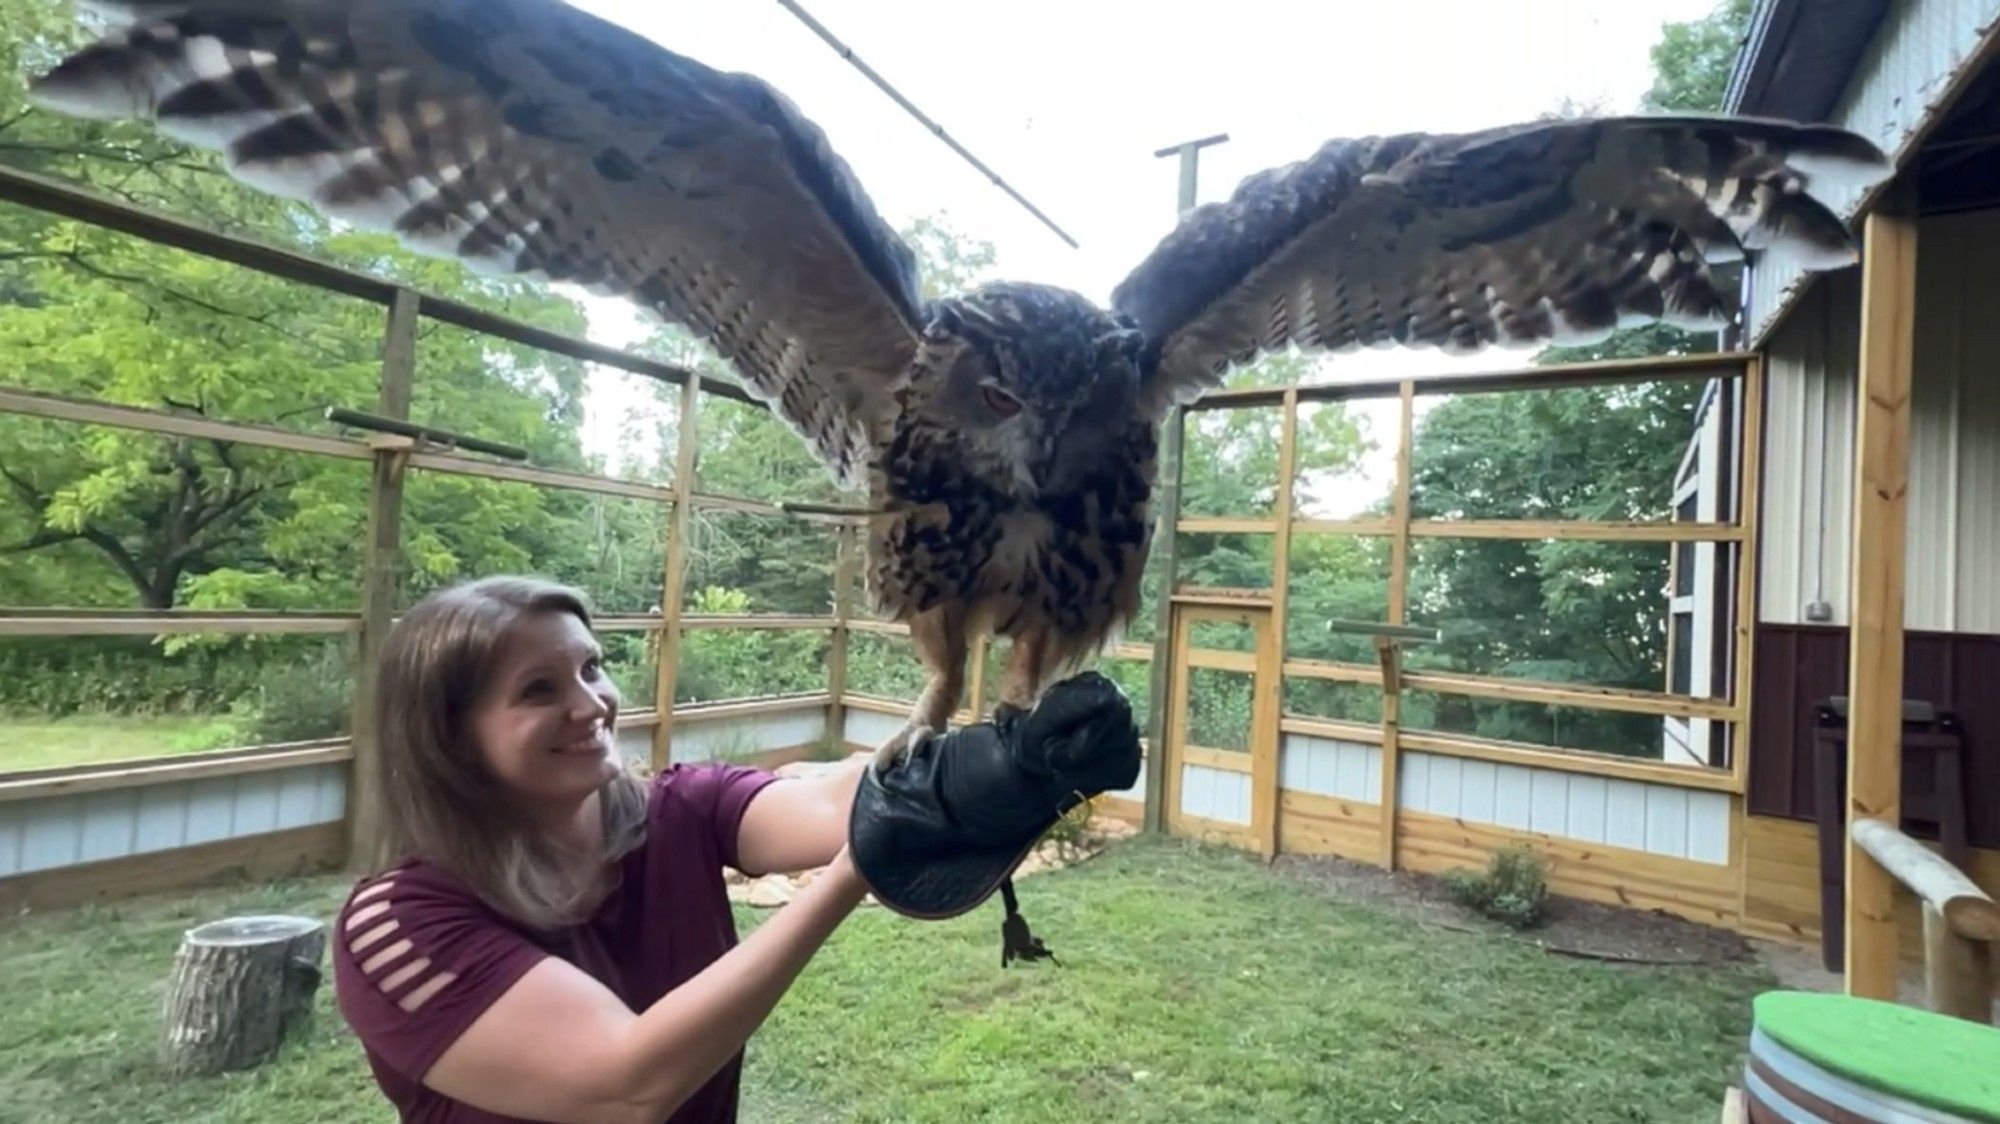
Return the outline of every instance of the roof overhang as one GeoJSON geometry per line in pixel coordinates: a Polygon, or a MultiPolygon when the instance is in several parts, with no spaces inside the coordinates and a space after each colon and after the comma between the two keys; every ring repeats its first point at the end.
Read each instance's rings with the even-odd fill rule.
{"type": "Polygon", "coordinates": [[[1728,113],[1816,122],[1829,120],[1839,97],[1852,79],[1862,56],[1890,6],[1888,0],[1758,0],[1725,95],[1724,108],[1728,113]]]}

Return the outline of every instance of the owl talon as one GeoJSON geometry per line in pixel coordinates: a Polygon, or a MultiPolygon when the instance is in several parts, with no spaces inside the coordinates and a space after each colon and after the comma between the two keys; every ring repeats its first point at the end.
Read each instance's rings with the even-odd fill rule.
{"type": "Polygon", "coordinates": [[[934,729],[914,723],[908,723],[877,750],[872,759],[871,767],[878,776],[902,764],[939,734],[934,729]]]}

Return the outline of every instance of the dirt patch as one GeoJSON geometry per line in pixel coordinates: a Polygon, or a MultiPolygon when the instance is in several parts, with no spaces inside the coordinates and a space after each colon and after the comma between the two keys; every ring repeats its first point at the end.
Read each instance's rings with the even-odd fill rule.
{"type": "Polygon", "coordinates": [[[1495,936],[1529,944],[1554,954],[1623,963],[1677,965],[1711,965],[1748,961],[1754,954],[1748,941],[1734,932],[1693,922],[1667,913],[1612,906],[1550,895],[1544,924],[1529,930],[1516,930],[1468,910],[1453,901],[1441,878],[1402,871],[1386,872],[1373,866],[1333,857],[1284,855],[1273,861],[1274,869],[1333,899],[1368,905],[1420,925],[1495,936]]]}
{"type": "MultiPolygon", "coordinates": [[[[1024,858],[1011,877],[1017,883],[1036,874],[1086,861],[1101,853],[1110,843],[1136,833],[1137,826],[1099,814],[1072,835],[1053,832],[1024,858]]],[[[818,869],[789,874],[773,874],[751,879],[732,869],[724,872],[730,900],[757,908],[773,908],[790,902],[818,874],[818,869]]],[[[773,770],[779,776],[805,775],[843,767],[846,761],[834,762],[796,762],[773,770]]],[[[869,907],[880,905],[871,893],[862,904],[869,907]]],[[[849,761],[867,754],[852,755],[849,761]]]]}

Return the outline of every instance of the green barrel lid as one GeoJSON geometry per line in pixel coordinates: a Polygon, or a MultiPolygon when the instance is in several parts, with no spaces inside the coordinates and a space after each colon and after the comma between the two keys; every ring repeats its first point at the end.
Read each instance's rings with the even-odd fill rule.
{"type": "Polygon", "coordinates": [[[2000,1121],[2000,1029],[1904,1005],[1836,994],[1774,990],[1757,996],[1753,1005],[1755,1024],[1772,1040],[1842,1079],[1928,1107],[1983,1121],[2000,1121]]]}

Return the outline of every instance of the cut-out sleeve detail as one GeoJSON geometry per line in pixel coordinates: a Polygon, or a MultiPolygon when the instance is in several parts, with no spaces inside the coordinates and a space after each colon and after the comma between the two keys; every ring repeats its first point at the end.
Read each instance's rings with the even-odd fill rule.
{"type": "Polygon", "coordinates": [[[530,968],[548,955],[499,914],[439,873],[405,870],[358,888],[343,908],[332,944],[337,999],[345,1018],[366,1046],[386,1064],[416,1082],[461,1033],[530,968]]]}

